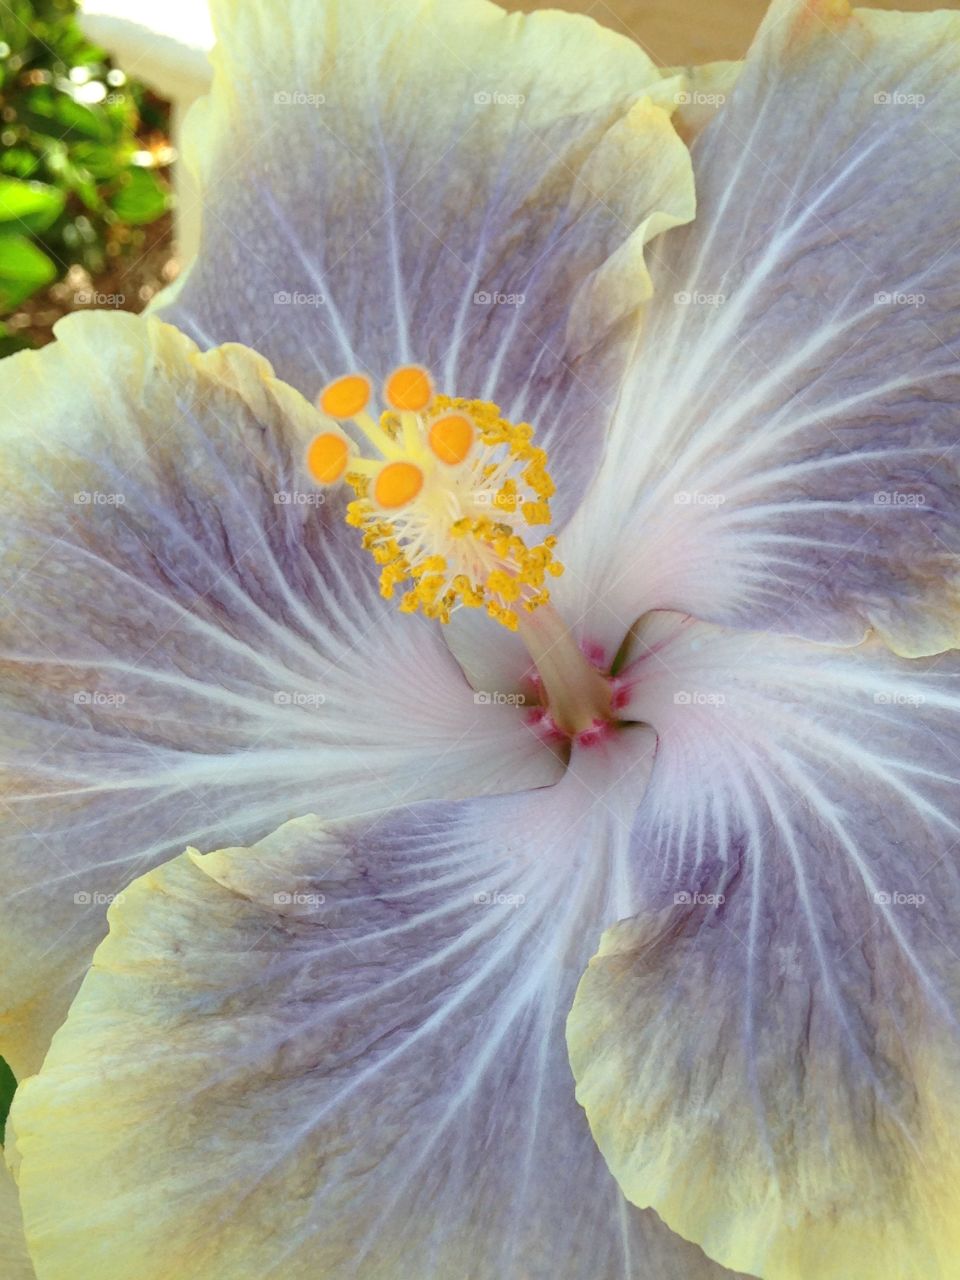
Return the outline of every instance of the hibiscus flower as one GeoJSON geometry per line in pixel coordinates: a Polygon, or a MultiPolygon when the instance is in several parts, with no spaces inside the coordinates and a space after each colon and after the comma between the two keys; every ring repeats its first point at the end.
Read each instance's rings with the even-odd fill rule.
{"type": "Polygon", "coordinates": [[[6,753],[1,1051],[21,1078],[6,1139],[33,1263],[42,1280],[245,1280],[249,1278],[713,1280],[736,1273],[780,1280],[943,1280],[960,1275],[956,1204],[958,609],[960,227],[956,16],[853,13],[839,0],[777,0],[744,66],[665,74],[630,42],[572,15],[507,16],[485,0],[218,1],[214,89],[188,122],[206,218],[199,257],[158,317],[88,314],[63,321],[55,346],[0,365],[6,465],[2,709],[6,753]]]}

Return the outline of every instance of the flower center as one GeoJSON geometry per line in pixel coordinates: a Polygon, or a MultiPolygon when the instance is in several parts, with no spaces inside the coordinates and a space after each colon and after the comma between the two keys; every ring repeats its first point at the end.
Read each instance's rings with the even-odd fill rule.
{"type": "Polygon", "coordinates": [[[376,417],[371,413],[372,387],[365,375],[349,374],[330,383],[318,396],[319,409],[334,421],[308,445],[305,462],[312,479],[322,487],[347,482],[357,496],[347,507],[346,521],[362,531],[364,547],[380,566],[380,592],[388,599],[404,587],[398,608],[447,623],[456,608],[482,608],[499,623],[520,634],[536,664],[556,723],[567,733],[579,733],[610,716],[609,688],[602,675],[588,662],[549,602],[548,579],[564,572],[553,556],[554,536],[528,546],[529,530],[551,522],[549,500],[554,492],[546,452],[534,444],[532,426],[508,422],[494,403],[437,395],[430,374],[419,366],[403,366],[392,373],[384,385],[386,408],[376,417]],[[341,424],[352,423],[370,450],[362,451],[341,424]]]}
{"type": "Polygon", "coordinates": [[[553,536],[529,547],[523,535],[528,528],[548,524],[553,490],[545,451],[532,444],[533,428],[505,421],[495,404],[437,396],[428,372],[415,365],[397,369],[384,385],[387,408],[376,421],[370,412],[371,384],[363,375],[349,375],[332,382],[319,396],[319,408],[333,419],[352,422],[379,457],[365,456],[339,426],[316,437],[307,450],[306,465],[317,484],[350,483],[357,496],[348,508],[347,521],[363,531],[363,544],[381,566],[380,585],[386,599],[406,584],[399,609],[447,622],[456,607],[483,608],[500,623],[515,631],[521,618],[548,602],[547,578],[563,572],[553,555],[553,536]]]}

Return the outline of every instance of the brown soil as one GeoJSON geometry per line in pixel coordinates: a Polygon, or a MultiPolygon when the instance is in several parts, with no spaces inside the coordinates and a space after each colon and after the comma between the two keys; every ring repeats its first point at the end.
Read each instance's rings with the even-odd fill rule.
{"type": "Polygon", "coordinates": [[[136,237],[139,242],[118,255],[112,268],[94,279],[80,266],[72,266],[64,278],[29,298],[3,321],[11,332],[37,346],[45,345],[53,339],[52,326],[64,315],[75,310],[111,308],[139,312],[148,304],[156,293],[177,277],[179,267],[173,251],[171,215],[167,215],[138,231],[136,237]]]}

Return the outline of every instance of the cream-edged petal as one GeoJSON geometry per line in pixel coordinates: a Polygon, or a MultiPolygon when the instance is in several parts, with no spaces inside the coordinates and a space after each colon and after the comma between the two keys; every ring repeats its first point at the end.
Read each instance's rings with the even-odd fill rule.
{"type": "Polygon", "coordinates": [[[3,1152],[0,1148],[0,1274],[7,1280],[36,1280],[35,1273],[27,1252],[27,1243],[23,1236],[23,1221],[20,1215],[20,1203],[13,1177],[3,1159],[3,1152]]]}
{"type": "Polygon", "coordinates": [[[0,1154],[0,1272],[5,1280],[35,1280],[35,1273],[27,1252],[16,1185],[0,1154]]]}
{"type": "Polygon", "coordinates": [[[960,1274],[960,1164],[953,1136],[960,1118],[960,873],[960,663],[956,654],[910,662],[895,658],[876,641],[860,649],[839,650],[766,635],[732,633],[670,615],[658,615],[640,630],[643,652],[624,678],[633,683],[629,712],[653,725],[659,735],[656,762],[634,832],[634,859],[649,870],[645,908],[610,928],[582,980],[567,1026],[577,1090],[600,1148],[631,1202],[655,1208],[668,1224],[722,1263],[774,1280],[955,1280],[960,1274]]]}
{"type": "Polygon", "coordinates": [[[254,847],[181,857],[139,880],[111,914],[111,929],[39,1075],[21,1085],[13,1114],[29,1243],[44,1280],[106,1273],[113,1280],[413,1279],[720,1280],[728,1274],[621,1198],[577,1108],[563,1041],[564,1020],[578,975],[598,937],[598,923],[630,901],[626,822],[649,769],[650,736],[637,732],[618,787],[605,770],[568,774],[556,788],[458,805],[421,805],[366,824],[294,820],[254,847]]]}
{"type": "Polygon", "coordinates": [[[693,146],[699,209],[694,226],[667,235],[654,250],[655,293],[633,379],[617,417],[603,471],[561,555],[570,568],[569,581],[622,629],[651,607],[676,608],[713,621],[854,645],[873,627],[895,651],[912,656],[939,652],[960,642],[960,475],[957,454],[960,424],[960,154],[956,143],[960,104],[960,14],[851,13],[838,0],[783,0],[774,5],[729,99],[693,146]]]}
{"type": "Polygon", "coordinates": [[[674,96],[676,104],[673,120],[679,134],[689,145],[714,118],[727,101],[743,69],[743,62],[738,60],[722,60],[699,65],[674,68],[664,72],[667,77],[675,75],[683,79],[674,96]]]}
{"type": "Polygon", "coordinates": [[[551,781],[559,767],[550,752],[541,752],[513,707],[479,705],[435,628],[399,615],[378,593],[375,566],[343,521],[343,499],[318,493],[304,478],[304,443],[323,421],[300,395],[274,378],[265,360],[237,346],[202,354],[171,326],[123,315],[89,314],[65,321],[54,346],[2,362],[0,377],[5,505],[0,563],[0,766],[2,773],[0,848],[0,1050],[19,1075],[36,1068],[105,927],[105,905],[134,877],[195,841],[211,845],[256,839],[292,815],[320,805],[328,816],[390,808],[422,797],[471,795],[551,781]]]}
{"type": "Polygon", "coordinates": [[[637,45],[585,17],[559,13],[507,14],[486,0],[333,0],[319,8],[312,0],[220,0],[212,6],[218,34],[213,95],[196,108],[188,128],[201,183],[204,231],[199,256],[168,315],[202,344],[239,339],[268,355],[281,376],[311,396],[325,381],[357,367],[380,382],[396,364],[412,360],[430,367],[442,392],[496,401],[514,421],[530,419],[553,454],[561,513],[574,508],[600,446],[641,308],[650,291],[643,246],[656,234],[694,216],[690,158],[669,120],[682,79],[663,77],[637,45]]]}

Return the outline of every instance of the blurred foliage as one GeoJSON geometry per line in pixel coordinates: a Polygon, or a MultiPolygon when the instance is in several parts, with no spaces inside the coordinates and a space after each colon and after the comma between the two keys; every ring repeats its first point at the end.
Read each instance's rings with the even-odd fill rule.
{"type": "Polygon", "coordinates": [[[0,1145],[4,1143],[6,1121],[16,1088],[16,1080],[4,1059],[0,1056],[0,1145]]]}
{"type": "MultiPolygon", "coordinates": [[[[143,240],[137,229],[160,218],[169,205],[168,185],[160,170],[173,157],[166,139],[165,107],[113,66],[103,51],[90,44],[75,21],[76,0],[4,0],[0,5],[0,315],[8,314],[38,290],[63,276],[72,263],[80,265],[95,279],[143,240]]],[[[0,325],[0,355],[18,341],[0,325]]]]}

